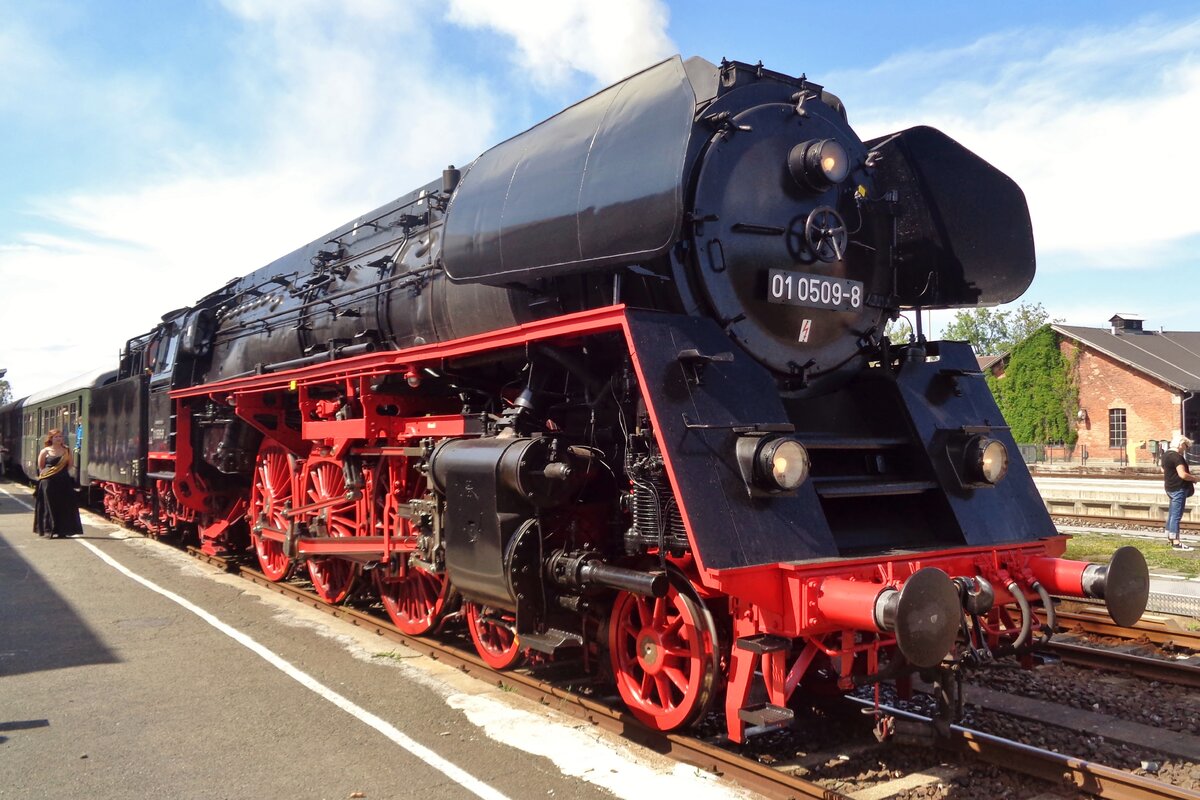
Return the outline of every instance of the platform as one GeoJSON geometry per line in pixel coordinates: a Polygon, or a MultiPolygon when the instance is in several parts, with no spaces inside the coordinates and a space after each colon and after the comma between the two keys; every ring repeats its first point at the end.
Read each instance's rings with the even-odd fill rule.
{"type": "Polygon", "coordinates": [[[349,797],[442,800],[544,797],[602,798],[680,795],[711,800],[750,797],[747,793],[479,680],[157,543],[88,515],[82,537],[50,540],[32,534],[31,497],[23,486],[0,482],[0,788],[0,796],[117,799],[133,797],[349,797]]]}

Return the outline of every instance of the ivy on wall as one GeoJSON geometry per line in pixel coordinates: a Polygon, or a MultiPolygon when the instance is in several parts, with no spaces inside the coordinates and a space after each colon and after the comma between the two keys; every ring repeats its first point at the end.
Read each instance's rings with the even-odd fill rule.
{"type": "Polygon", "coordinates": [[[1042,444],[1061,441],[1069,445],[1075,445],[1077,434],[1073,420],[1079,405],[1076,365],[1062,354],[1058,335],[1047,324],[1012,347],[1003,378],[998,379],[989,373],[986,380],[1017,442],[1042,444]]]}

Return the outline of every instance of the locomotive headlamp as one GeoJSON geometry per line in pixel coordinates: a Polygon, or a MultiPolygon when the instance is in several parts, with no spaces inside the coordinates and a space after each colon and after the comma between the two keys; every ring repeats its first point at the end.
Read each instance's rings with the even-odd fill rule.
{"type": "Polygon", "coordinates": [[[789,172],[799,184],[817,191],[824,191],[845,180],[849,173],[849,157],[844,147],[834,139],[808,140],[792,148],[787,159],[789,172]]]}
{"type": "Polygon", "coordinates": [[[982,436],[976,436],[968,442],[965,453],[967,474],[974,480],[992,484],[998,483],[1006,474],[1008,467],[1008,451],[1003,442],[982,436]]]}
{"type": "Polygon", "coordinates": [[[810,465],[808,453],[800,442],[787,436],[765,436],[758,433],[739,437],[737,444],[737,454],[740,468],[749,490],[755,488],[769,492],[789,492],[800,486],[808,476],[810,465]]]}
{"type": "Polygon", "coordinates": [[[770,480],[776,488],[786,491],[794,490],[807,478],[809,471],[809,459],[806,449],[798,442],[792,439],[782,438],[768,443],[760,450],[760,462],[763,473],[770,476],[770,480]]]}

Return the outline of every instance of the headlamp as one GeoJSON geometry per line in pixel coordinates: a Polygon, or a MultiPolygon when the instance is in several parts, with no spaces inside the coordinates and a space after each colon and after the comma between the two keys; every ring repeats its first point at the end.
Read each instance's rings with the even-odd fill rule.
{"type": "Polygon", "coordinates": [[[1008,450],[1002,441],[981,436],[976,436],[969,441],[965,449],[965,467],[967,474],[971,479],[994,485],[1006,476],[1008,465],[1008,450]]]}
{"type": "Polygon", "coordinates": [[[788,438],[779,438],[767,442],[760,448],[758,460],[760,473],[774,488],[784,491],[794,490],[807,478],[809,471],[809,458],[806,450],[798,441],[788,438]]]}
{"type": "Polygon", "coordinates": [[[848,153],[842,145],[834,139],[808,140],[794,146],[788,155],[788,169],[793,178],[801,185],[814,190],[822,192],[845,180],[849,173],[850,166],[848,153]]]}
{"type": "Polygon", "coordinates": [[[737,443],[737,455],[741,471],[749,489],[756,489],[763,493],[790,492],[799,487],[808,477],[810,470],[810,462],[808,452],[798,440],[787,436],[753,434],[740,437],[737,443]]]}

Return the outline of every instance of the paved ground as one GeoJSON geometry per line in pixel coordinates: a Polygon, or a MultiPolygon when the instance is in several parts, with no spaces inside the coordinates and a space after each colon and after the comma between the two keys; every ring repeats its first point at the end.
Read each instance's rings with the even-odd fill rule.
{"type": "Polygon", "coordinates": [[[0,797],[109,798],[150,797],[223,798],[575,798],[687,796],[691,800],[745,796],[711,780],[513,696],[496,690],[421,656],[396,651],[397,646],[93,518],[80,539],[48,540],[32,535],[27,489],[0,482],[0,797]]]}

